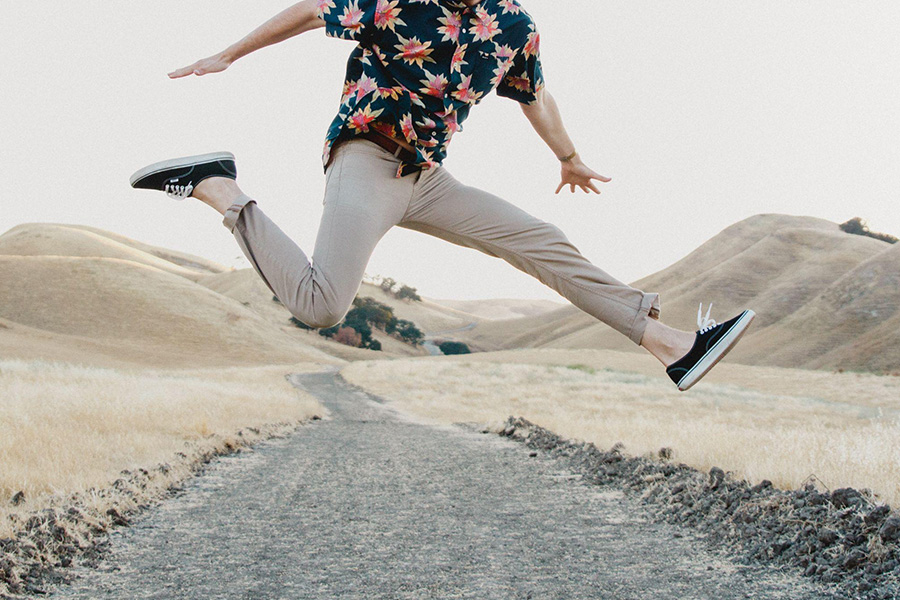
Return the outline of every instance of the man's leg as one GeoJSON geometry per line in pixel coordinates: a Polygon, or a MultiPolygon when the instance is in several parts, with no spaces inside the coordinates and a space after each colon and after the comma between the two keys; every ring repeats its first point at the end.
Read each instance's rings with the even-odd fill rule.
{"type": "Polygon", "coordinates": [[[312,327],[329,327],[341,321],[350,307],[357,292],[370,256],[379,240],[402,216],[412,190],[412,181],[395,179],[392,165],[369,146],[348,142],[338,149],[328,171],[323,212],[311,261],[293,241],[263,213],[254,200],[242,193],[234,181],[223,178],[210,178],[200,183],[192,194],[225,216],[225,225],[231,230],[244,253],[267,285],[295,317],[312,327]]]}
{"type": "Polygon", "coordinates": [[[422,177],[407,213],[398,225],[436,236],[456,244],[477,249],[489,255],[502,258],[517,268],[535,277],[568,299],[576,306],[629,337],[632,341],[645,347],[664,364],[669,364],[685,354],[690,349],[694,339],[694,333],[675,330],[658,322],[659,306],[658,295],[637,290],[614,278],[587,260],[571,243],[558,227],[536,218],[512,204],[492,194],[460,183],[442,167],[422,177]]]}

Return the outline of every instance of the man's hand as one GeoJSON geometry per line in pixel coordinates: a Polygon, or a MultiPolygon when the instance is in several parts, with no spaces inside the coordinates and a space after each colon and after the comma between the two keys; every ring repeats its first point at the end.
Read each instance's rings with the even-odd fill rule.
{"type": "Polygon", "coordinates": [[[586,193],[590,190],[597,194],[601,193],[592,180],[595,180],[606,183],[612,180],[610,178],[600,175],[589,168],[581,161],[580,157],[576,156],[574,159],[562,163],[561,170],[561,182],[555,193],[557,194],[562,190],[564,186],[569,185],[572,193],[574,193],[576,184],[586,193]]]}
{"type": "Polygon", "coordinates": [[[188,66],[175,70],[167,75],[173,79],[193,75],[201,76],[210,73],[215,73],[223,71],[232,64],[232,60],[226,56],[227,55],[223,52],[198,61],[188,66]]]}
{"type": "Polygon", "coordinates": [[[167,74],[172,79],[193,75],[201,76],[206,74],[224,71],[235,61],[259,49],[285,40],[307,31],[325,26],[325,22],[317,16],[317,0],[302,0],[287,8],[261,25],[245,37],[222,52],[198,61],[193,64],[167,74]]]}

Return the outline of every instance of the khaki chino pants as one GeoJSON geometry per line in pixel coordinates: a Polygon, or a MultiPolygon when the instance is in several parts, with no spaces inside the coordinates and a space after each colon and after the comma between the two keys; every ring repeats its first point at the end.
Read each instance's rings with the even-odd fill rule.
{"type": "Polygon", "coordinates": [[[311,327],[329,327],[342,321],[358,291],[371,254],[382,236],[394,226],[417,230],[502,259],[554,289],[580,309],[607,324],[639,344],[646,325],[646,317],[659,318],[659,294],[645,293],[618,281],[583,257],[558,227],[534,217],[514,205],[490,193],[460,183],[442,166],[399,178],[394,177],[400,158],[370,140],[355,138],[337,145],[327,168],[324,207],[311,262],[303,251],[263,213],[254,200],[242,195],[226,213],[224,223],[263,280],[294,316],[311,327]]]}

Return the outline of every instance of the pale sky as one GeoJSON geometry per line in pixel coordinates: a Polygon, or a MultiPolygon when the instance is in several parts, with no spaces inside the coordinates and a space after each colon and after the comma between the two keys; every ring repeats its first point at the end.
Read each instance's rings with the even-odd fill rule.
{"type": "MultiPolygon", "coordinates": [[[[599,195],[555,193],[559,163],[533,131],[513,100],[491,96],[475,109],[451,144],[445,165],[460,181],[486,189],[561,227],[587,258],[620,279],[631,281],[671,264],[732,223],[762,212],[811,215],[839,222],[861,215],[876,230],[900,235],[900,49],[900,2],[885,0],[865,2],[759,0],[752,2],[682,1],[521,0],[541,31],[543,72],[579,151],[589,166],[613,179],[599,195]]],[[[0,8],[0,151],[0,232],[27,221],[86,224],[241,267],[249,266],[217,214],[196,201],[175,202],[160,194],[129,189],[128,175],[151,161],[224,149],[236,153],[241,187],[311,254],[322,209],[324,181],[320,157],[325,132],[337,110],[346,59],[354,43],[325,37],[320,29],[246,57],[221,74],[170,82],[165,73],[222,49],[291,3],[279,0],[240,3],[217,0],[130,2],[55,0],[40,3],[4,2],[0,8]]],[[[394,227],[376,249],[367,269],[415,286],[423,295],[440,298],[560,298],[555,292],[503,262],[416,232],[394,227]]]]}

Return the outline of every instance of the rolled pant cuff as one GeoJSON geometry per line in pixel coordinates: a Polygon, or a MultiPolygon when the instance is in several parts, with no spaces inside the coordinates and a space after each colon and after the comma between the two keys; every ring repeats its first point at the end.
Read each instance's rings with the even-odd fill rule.
{"type": "Polygon", "coordinates": [[[230,231],[233,233],[238,219],[243,209],[250,203],[255,203],[255,201],[244,194],[241,194],[227,210],[224,215],[223,225],[230,231]]]}
{"type": "Polygon", "coordinates": [[[640,308],[634,320],[628,337],[636,344],[640,345],[647,325],[646,316],[655,319],[659,319],[660,310],[659,293],[644,293],[640,308]]]}

